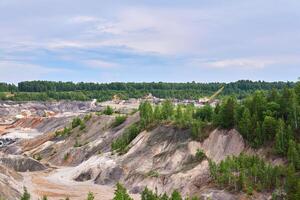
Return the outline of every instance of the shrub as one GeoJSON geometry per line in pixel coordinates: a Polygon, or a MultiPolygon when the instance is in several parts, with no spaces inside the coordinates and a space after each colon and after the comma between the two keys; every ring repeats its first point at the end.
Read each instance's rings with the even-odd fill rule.
{"type": "Polygon", "coordinates": [[[116,116],[114,123],[113,122],[112,127],[116,127],[123,123],[127,118],[127,116],[123,115],[118,115],[120,116],[116,116]]]}
{"type": "Polygon", "coordinates": [[[92,114],[88,114],[84,116],[84,121],[86,122],[90,120],[92,116],[92,114]]]}
{"type": "Polygon", "coordinates": [[[64,129],[60,131],[56,131],[55,133],[56,137],[70,135],[71,131],[71,128],[69,128],[65,127],[64,129]]]}
{"type": "Polygon", "coordinates": [[[70,154],[69,152],[64,155],[64,159],[65,161],[69,158],[70,154]]]}
{"type": "Polygon", "coordinates": [[[76,128],[78,126],[82,123],[81,119],[79,117],[75,117],[77,118],[74,118],[71,125],[72,129],[76,128]]]}
{"type": "Polygon", "coordinates": [[[200,162],[206,158],[206,156],[204,152],[202,151],[204,150],[198,149],[197,150],[195,156],[198,162],[199,160],[200,162]]]}
{"type": "Polygon", "coordinates": [[[40,154],[36,154],[32,157],[35,159],[39,161],[42,160],[42,156],[40,154]]]}
{"type": "Polygon", "coordinates": [[[112,142],[111,146],[112,150],[115,150],[120,153],[126,153],[128,149],[128,146],[133,139],[139,134],[140,130],[139,126],[136,124],[134,124],[125,129],[125,130],[122,136],[121,136],[112,142]]]}
{"type": "Polygon", "coordinates": [[[149,171],[149,173],[148,171],[147,176],[152,177],[159,177],[159,173],[157,171],[153,170],[149,171]]]}
{"type": "Polygon", "coordinates": [[[128,194],[126,188],[125,188],[119,183],[117,183],[117,184],[116,188],[117,187],[115,191],[113,200],[133,200],[128,194]]]}
{"type": "Polygon", "coordinates": [[[80,130],[84,130],[86,127],[85,123],[82,121],[80,123],[80,127],[79,128],[80,130]]]}
{"type": "Polygon", "coordinates": [[[103,114],[108,115],[112,115],[114,111],[113,112],[113,108],[109,106],[107,106],[103,112],[103,114]]]}
{"type": "Polygon", "coordinates": [[[95,198],[93,193],[91,192],[89,192],[87,198],[87,200],[94,200],[94,198],[95,198]]]}
{"type": "Polygon", "coordinates": [[[28,192],[26,187],[23,188],[24,191],[20,199],[21,200],[30,200],[30,194],[28,192]]]}

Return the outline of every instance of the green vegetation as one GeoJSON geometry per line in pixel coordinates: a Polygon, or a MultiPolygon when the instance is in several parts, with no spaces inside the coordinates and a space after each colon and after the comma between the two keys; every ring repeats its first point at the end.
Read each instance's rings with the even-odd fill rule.
{"type": "Polygon", "coordinates": [[[64,155],[64,159],[63,157],[64,161],[68,160],[69,156],[70,158],[70,153],[68,152],[64,155]]]}
{"type": "Polygon", "coordinates": [[[30,194],[28,192],[26,187],[23,188],[24,191],[20,199],[21,200],[30,200],[30,194]]]}
{"type": "Polygon", "coordinates": [[[48,200],[47,196],[44,195],[42,198],[42,200],[48,200]]]}
{"type": "Polygon", "coordinates": [[[119,183],[117,183],[116,188],[114,195],[114,196],[113,200],[133,200],[128,194],[126,188],[125,188],[119,183]]]}
{"type": "Polygon", "coordinates": [[[272,191],[276,188],[283,188],[287,191],[288,199],[295,199],[294,196],[299,195],[299,191],[297,191],[297,188],[300,183],[299,175],[296,174],[293,165],[290,165],[287,170],[284,166],[273,166],[269,164],[265,163],[265,161],[256,156],[250,156],[242,154],[237,157],[228,157],[223,161],[219,165],[209,160],[210,173],[215,182],[219,187],[224,188],[235,191],[243,191],[250,195],[255,191],[261,192],[262,191],[272,191]]]}
{"type": "Polygon", "coordinates": [[[86,122],[90,120],[92,118],[92,114],[88,114],[86,115],[85,115],[83,120],[86,122]]]}
{"type": "Polygon", "coordinates": [[[83,120],[78,117],[74,118],[71,123],[70,126],[71,127],[64,127],[64,129],[62,130],[57,130],[55,133],[56,137],[62,137],[69,136],[72,132],[72,130],[79,126],[79,130],[83,131],[86,127],[85,122],[86,122],[93,116],[90,114],[88,115],[86,115],[83,120]]]}
{"type": "Polygon", "coordinates": [[[197,161],[201,161],[200,162],[204,160],[206,157],[205,152],[204,154],[203,150],[199,149],[198,148],[195,155],[195,159],[196,157],[197,161]]]}
{"type": "Polygon", "coordinates": [[[139,134],[141,129],[140,128],[138,124],[134,124],[125,129],[124,133],[122,135],[112,142],[111,146],[112,150],[114,150],[121,154],[125,153],[127,152],[129,148],[128,146],[133,139],[139,134]]]}
{"type": "Polygon", "coordinates": [[[148,177],[157,177],[155,178],[159,177],[159,173],[158,172],[154,170],[150,170],[147,174],[148,177]]]}
{"type": "Polygon", "coordinates": [[[106,115],[112,115],[114,112],[113,108],[109,106],[108,105],[102,113],[106,115]]]}
{"type": "Polygon", "coordinates": [[[79,117],[77,117],[73,119],[71,125],[72,129],[77,128],[75,127],[81,126],[79,125],[83,122],[82,121],[79,117]]]}
{"type": "Polygon", "coordinates": [[[124,124],[124,122],[127,118],[127,116],[125,115],[120,115],[115,117],[115,121],[113,122],[112,127],[116,127],[122,124],[123,122],[124,124]]]}
{"type": "Polygon", "coordinates": [[[65,127],[64,128],[64,129],[60,131],[59,130],[55,132],[56,137],[63,136],[61,137],[66,136],[67,136],[71,134],[71,130],[73,129],[65,127]]]}
{"type": "Polygon", "coordinates": [[[117,95],[123,99],[136,98],[140,98],[150,93],[159,98],[196,99],[205,96],[209,96],[211,95],[223,86],[225,86],[225,88],[221,95],[235,95],[240,99],[257,90],[283,89],[285,87],[292,87],[296,84],[292,82],[254,82],[245,80],[229,83],[197,83],[193,82],[189,83],[164,83],[160,82],[156,83],[122,83],[118,82],[112,83],[83,83],[40,81],[31,81],[21,82],[16,86],[12,84],[0,83],[0,92],[13,92],[13,95],[0,95],[1,100],[12,100],[16,101],[37,100],[41,101],[52,100],[61,100],[63,99],[87,101],[85,100],[97,99],[100,101],[110,100],[112,96],[117,95]]]}
{"type": "Polygon", "coordinates": [[[35,154],[34,153],[33,158],[39,161],[42,160],[42,156],[39,154],[35,154]]]}
{"type": "Polygon", "coordinates": [[[87,198],[87,200],[94,200],[95,198],[93,193],[91,192],[89,192],[87,198]]]}

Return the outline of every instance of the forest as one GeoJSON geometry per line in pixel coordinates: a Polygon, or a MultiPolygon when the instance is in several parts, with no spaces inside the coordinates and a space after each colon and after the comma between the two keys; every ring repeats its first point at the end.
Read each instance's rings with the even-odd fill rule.
{"type": "Polygon", "coordinates": [[[180,105],[174,106],[171,101],[167,100],[160,105],[152,105],[146,101],[141,104],[139,108],[140,114],[140,122],[132,127],[113,143],[112,149],[124,154],[128,149],[130,143],[142,129],[150,129],[160,124],[172,124],[177,128],[190,130],[191,138],[195,140],[201,141],[208,136],[204,128],[211,126],[215,128],[230,129],[235,128],[240,132],[247,145],[255,149],[263,148],[268,150],[271,155],[278,157],[282,157],[286,162],[286,166],[273,166],[257,156],[241,155],[237,157],[229,157],[224,161],[219,164],[209,161],[212,178],[218,187],[233,191],[243,191],[250,195],[255,191],[259,192],[264,191],[272,191],[274,196],[282,194],[279,191],[284,191],[287,195],[289,199],[299,199],[300,177],[299,178],[300,164],[300,129],[299,125],[300,121],[300,81],[292,88],[285,88],[280,91],[275,89],[268,91],[257,91],[249,95],[244,99],[238,100],[234,97],[230,96],[223,99],[223,101],[214,108],[209,105],[200,108],[196,107],[192,104],[188,105],[180,105]]]}
{"type": "Polygon", "coordinates": [[[108,83],[85,83],[81,82],[77,83],[69,82],[39,81],[29,81],[21,82],[17,85],[5,83],[0,83],[0,100],[28,101],[31,100],[43,101],[50,100],[77,100],[84,101],[93,99],[97,99],[100,101],[110,100],[113,95],[119,95],[122,99],[135,98],[140,98],[151,92],[155,96],[161,98],[193,99],[197,99],[201,97],[211,95],[223,86],[225,87],[221,95],[235,95],[239,100],[249,94],[257,90],[269,90],[273,89],[281,90],[286,87],[290,88],[294,86],[295,82],[273,82],[255,81],[243,80],[230,83],[198,83],[194,82],[182,83],[166,83],[162,82],[142,83],[124,83],[120,82],[108,83]]]}

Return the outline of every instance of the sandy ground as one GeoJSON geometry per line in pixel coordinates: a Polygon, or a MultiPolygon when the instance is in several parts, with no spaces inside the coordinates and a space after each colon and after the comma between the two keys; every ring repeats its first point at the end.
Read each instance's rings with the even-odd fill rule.
{"type": "Polygon", "coordinates": [[[0,125],[0,136],[7,132],[6,127],[8,126],[4,125],[0,125]]]}
{"type": "MultiPolygon", "coordinates": [[[[69,169],[60,168],[62,169],[49,169],[44,171],[34,172],[26,172],[21,174],[24,176],[24,181],[23,183],[31,194],[32,196],[32,200],[37,200],[43,196],[43,194],[47,196],[49,200],[59,200],[64,199],[68,197],[72,200],[79,200],[86,199],[88,192],[93,192],[96,200],[111,200],[114,195],[114,186],[99,185],[95,184],[90,181],[82,182],[77,182],[69,180],[64,180],[62,175],[60,178],[59,175],[62,171],[69,169]]],[[[139,195],[131,195],[135,200],[140,200],[139,195]]]]}

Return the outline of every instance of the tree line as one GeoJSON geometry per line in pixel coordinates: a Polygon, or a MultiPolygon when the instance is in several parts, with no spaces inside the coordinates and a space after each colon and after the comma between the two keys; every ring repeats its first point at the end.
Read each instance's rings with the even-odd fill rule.
{"type": "Polygon", "coordinates": [[[193,99],[197,99],[201,97],[211,95],[223,86],[225,86],[225,88],[221,95],[235,95],[239,98],[243,98],[244,96],[257,90],[270,90],[273,88],[281,90],[285,87],[292,87],[296,84],[293,82],[274,82],[254,81],[243,80],[230,83],[198,83],[194,82],[180,83],[166,83],[162,82],[140,83],[135,83],[131,82],[127,83],[120,82],[108,83],[85,83],[81,82],[77,83],[69,82],[39,81],[27,81],[18,83],[18,87],[14,84],[0,83],[0,92],[11,92],[15,94],[8,96],[0,93],[0,100],[14,100],[18,101],[33,100],[60,100],[64,99],[71,100],[83,100],[98,99],[99,101],[110,100],[114,94],[123,99],[134,98],[139,98],[144,96],[149,93],[151,93],[155,96],[161,98],[193,99]]]}

